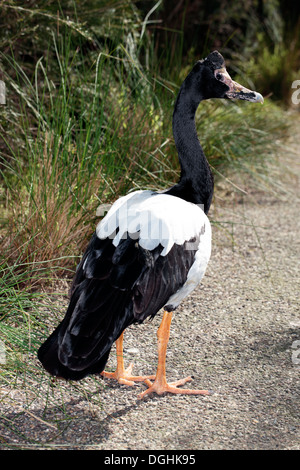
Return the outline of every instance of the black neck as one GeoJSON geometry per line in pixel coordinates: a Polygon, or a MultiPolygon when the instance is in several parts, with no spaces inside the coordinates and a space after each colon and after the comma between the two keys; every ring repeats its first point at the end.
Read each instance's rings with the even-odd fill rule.
{"type": "Polygon", "coordinates": [[[181,169],[181,174],[179,182],[167,191],[167,193],[181,198],[193,203],[203,205],[204,212],[207,213],[210,206],[213,194],[213,176],[206,158],[197,136],[195,124],[195,114],[201,99],[199,99],[195,102],[191,88],[184,85],[183,83],[176,101],[173,117],[173,132],[181,169]]]}

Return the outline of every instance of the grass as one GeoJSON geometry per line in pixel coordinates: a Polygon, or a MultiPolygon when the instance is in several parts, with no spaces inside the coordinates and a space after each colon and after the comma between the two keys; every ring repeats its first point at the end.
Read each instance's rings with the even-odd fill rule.
{"type": "Polygon", "coordinates": [[[249,87],[258,86],[260,91],[263,95],[271,96],[273,101],[279,103],[287,109],[291,106],[291,96],[293,91],[291,87],[292,82],[299,78],[300,66],[300,54],[299,50],[300,42],[300,18],[294,18],[294,25],[285,25],[276,8],[274,8],[269,19],[266,18],[263,27],[254,16],[250,22],[254,31],[256,31],[256,38],[249,38],[247,47],[245,47],[242,54],[235,52],[233,55],[233,67],[240,77],[249,83],[249,87]]]}
{"type": "MultiPolygon", "coordinates": [[[[1,46],[8,51],[0,56],[3,67],[3,78],[6,83],[8,106],[0,108],[1,162],[1,206],[3,217],[0,239],[2,257],[0,261],[0,337],[5,346],[6,364],[2,365],[1,382],[7,386],[29,390],[36,399],[46,393],[46,406],[55,401],[51,381],[37,366],[36,349],[61,315],[61,300],[51,293],[52,285],[60,279],[72,277],[79,258],[97,222],[96,211],[99,204],[111,202],[121,195],[136,189],[164,189],[178,179],[179,169],[176,150],[172,136],[172,112],[176,95],[187,69],[176,75],[156,62],[152,45],[144,31],[144,24],[130,2],[116,2],[117,13],[113,17],[106,1],[102,2],[103,16],[97,25],[88,28],[85,23],[90,17],[78,19],[78,12],[70,21],[61,13],[37,9],[29,11],[9,2],[6,12],[17,13],[17,25],[27,33],[23,44],[31,44],[28,38],[37,31],[35,27],[41,21],[41,50],[34,49],[34,61],[23,63],[17,50],[9,49],[3,37],[1,46]]],[[[268,162],[273,158],[276,145],[286,126],[286,115],[278,107],[267,100],[264,106],[220,101],[202,103],[197,113],[197,126],[200,139],[218,182],[227,181],[233,191],[246,190],[249,177],[261,187],[275,190],[276,184],[269,172],[268,162]]],[[[86,393],[84,383],[72,386],[86,393]]]]}

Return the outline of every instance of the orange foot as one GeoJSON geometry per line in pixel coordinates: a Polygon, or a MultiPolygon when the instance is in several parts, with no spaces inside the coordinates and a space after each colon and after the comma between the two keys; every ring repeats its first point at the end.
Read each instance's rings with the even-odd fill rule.
{"type": "Polygon", "coordinates": [[[117,368],[115,372],[108,372],[104,371],[100,374],[107,378],[114,379],[118,381],[118,383],[129,386],[135,385],[135,382],[142,382],[148,379],[155,380],[155,375],[145,376],[135,376],[131,375],[133,367],[132,362],[127,369],[124,368],[123,353],[123,332],[116,341],[117,357],[117,368]]]}
{"type": "Polygon", "coordinates": [[[156,377],[154,383],[146,379],[145,382],[149,388],[140,394],[137,398],[141,399],[146,395],[154,392],[160,395],[167,393],[181,394],[198,395],[209,395],[209,391],[205,390],[199,390],[179,389],[178,387],[193,379],[190,377],[185,378],[173,383],[168,384],[166,380],[166,365],[165,367],[167,347],[169,338],[171,321],[172,317],[172,312],[165,311],[163,317],[162,321],[157,333],[158,341],[158,364],[156,377]]]}
{"type": "Polygon", "coordinates": [[[153,383],[147,379],[144,381],[149,388],[140,394],[138,397],[140,399],[144,398],[145,395],[150,394],[155,392],[156,394],[161,395],[168,393],[178,394],[201,395],[208,395],[211,393],[207,390],[201,390],[181,389],[177,388],[183,385],[187,382],[192,381],[192,377],[187,377],[183,379],[171,383],[167,383],[163,376],[161,380],[157,379],[153,383]]]}
{"type": "Polygon", "coordinates": [[[155,375],[147,376],[135,376],[131,375],[132,370],[133,368],[133,364],[131,363],[128,368],[121,367],[120,368],[119,363],[115,372],[108,372],[104,371],[100,374],[107,378],[114,379],[118,381],[118,383],[129,386],[131,386],[135,385],[135,382],[139,382],[144,381],[148,379],[155,379],[155,375]]]}

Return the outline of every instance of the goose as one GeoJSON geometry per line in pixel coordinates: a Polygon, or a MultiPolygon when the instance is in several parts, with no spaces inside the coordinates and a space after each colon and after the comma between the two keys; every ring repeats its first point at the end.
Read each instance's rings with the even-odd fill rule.
{"type": "Polygon", "coordinates": [[[226,69],[224,59],[218,51],[213,51],[205,58],[196,62],[182,84],[175,103],[173,117],[173,133],[181,170],[179,181],[171,187],[161,192],[138,190],[119,198],[112,206],[96,227],[95,231],[79,264],[72,284],[69,304],[64,318],[38,350],[38,357],[43,366],[51,375],[69,380],[79,380],[90,374],[100,374],[105,377],[116,379],[120,384],[133,385],[142,380],[148,387],[137,397],[141,398],[153,393],[160,395],[167,393],[198,395],[207,395],[210,391],[179,388],[193,379],[187,377],[168,384],[166,377],[166,355],[173,313],[181,303],[199,284],[206,270],[211,255],[211,225],[207,215],[212,201],[214,186],[213,176],[197,135],[195,123],[195,113],[201,101],[214,98],[246,100],[252,102],[263,102],[262,95],[246,88],[232,80],[226,69]],[[130,325],[142,323],[147,318],[152,318],[162,310],[162,320],[157,332],[158,344],[158,362],[156,373],[150,376],[132,376],[132,364],[125,370],[123,356],[123,333],[130,325]],[[116,342],[117,367],[115,372],[104,371],[112,346],[116,342]]]}

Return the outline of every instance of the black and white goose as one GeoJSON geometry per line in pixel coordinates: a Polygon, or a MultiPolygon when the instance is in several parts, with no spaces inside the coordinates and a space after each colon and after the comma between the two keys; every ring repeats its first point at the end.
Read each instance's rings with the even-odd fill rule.
{"type": "Polygon", "coordinates": [[[203,60],[197,62],[182,84],[175,105],[173,117],[173,132],[181,168],[181,174],[179,182],[163,193],[148,191],[136,191],[117,200],[97,227],[77,270],[72,286],[70,302],[65,317],[52,334],[39,349],[38,357],[49,374],[67,379],[78,380],[90,374],[100,373],[107,377],[113,377],[121,383],[131,385],[136,381],[145,381],[148,387],[139,397],[154,392],[161,394],[166,392],[186,394],[207,394],[207,390],[190,390],[177,388],[192,379],[188,377],[172,384],[167,384],[165,365],[166,353],[172,314],[186,296],[196,288],[205,272],[211,254],[211,226],[207,216],[213,196],[213,177],[197,136],[195,124],[195,113],[200,102],[212,98],[234,98],[256,102],[264,102],[260,93],[248,90],[232,80],[226,71],[223,57],[216,51],[211,53],[203,60]],[[158,334],[158,366],[155,376],[131,376],[132,366],[124,370],[123,357],[123,332],[130,324],[143,322],[146,318],[155,316],[163,307],[164,311],[158,334]],[[104,369],[112,346],[115,341],[117,349],[117,369],[115,373],[107,373],[104,369]]]}

